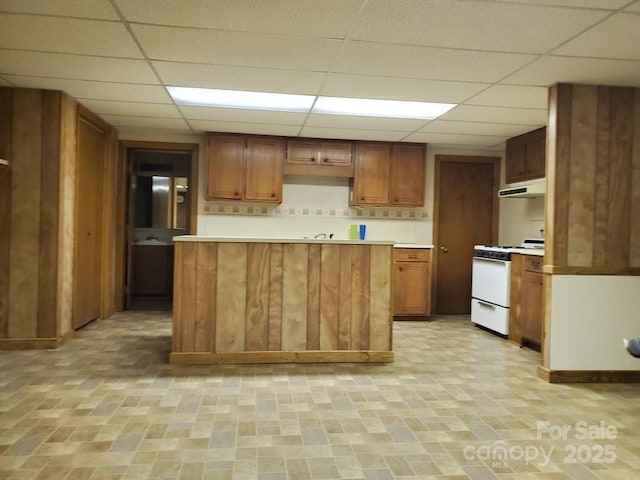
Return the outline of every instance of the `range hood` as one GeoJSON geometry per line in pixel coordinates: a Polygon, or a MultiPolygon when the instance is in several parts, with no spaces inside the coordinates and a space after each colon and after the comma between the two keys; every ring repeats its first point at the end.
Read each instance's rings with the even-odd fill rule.
{"type": "Polygon", "coordinates": [[[535,198],[544,197],[546,189],[546,181],[539,181],[531,184],[515,186],[499,190],[499,198],[535,198]]]}

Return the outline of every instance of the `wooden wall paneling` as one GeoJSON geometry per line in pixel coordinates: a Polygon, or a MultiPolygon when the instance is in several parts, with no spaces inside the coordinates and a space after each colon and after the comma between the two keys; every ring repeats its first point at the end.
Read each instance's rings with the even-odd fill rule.
{"type": "Polygon", "coordinates": [[[174,286],[173,290],[176,294],[174,295],[172,307],[172,352],[184,352],[182,340],[184,322],[182,309],[184,302],[189,302],[182,290],[183,282],[184,261],[183,254],[185,243],[176,241],[174,255],[174,286]]]}
{"type": "MultiPolygon", "coordinates": [[[[630,212],[631,208],[630,202],[631,194],[631,159],[634,121],[634,90],[630,88],[614,88],[611,97],[611,141],[609,175],[609,186],[607,252],[607,266],[611,268],[629,267],[630,212]]],[[[635,129],[640,127],[636,124],[635,129]]]]}
{"type": "Polygon", "coordinates": [[[598,88],[593,86],[575,85],[573,90],[572,127],[571,138],[569,191],[571,199],[568,205],[567,261],[569,265],[584,266],[591,266],[593,254],[594,220],[593,212],[594,202],[594,190],[596,163],[596,153],[598,98],[598,88]]]}
{"type": "Polygon", "coordinates": [[[269,273],[270,277],[269,284],[269,297],[268,340],[268,350],[273,351],[277,351],[281,350],[282,340],[282,327],[281,322],[283,307],[283,286],[282,281],[283,269],[284,249],[283,244],[271,244],[270,249],[270,256],[269,273]]]}
{"type": "Polygon", "coordinates": [[[521,322],[519,321],[522,315],[522,303],[521,298],[524,268],[524,255],[511,255],[510,293],[509,324],[509,328],[508,339],[521,345],[522,341],[521,322]]]}
{"type": "Polygon", "coordinates": [[[196,255],[196,281],[194,327],[195,334],[194,345],[194,351],[215,353],[216,300],[217,296],[216,288],[218,243],[203,242],[198,244],[196,255]]]}
{"type": "Polygon", "coordinates": [[[634,98],[634,119],[633,146],[631,162],[631,201],[630,224],[630,246],[629,261],[631,267],[640,267],[640,93],[636,88],[634,98]]]}
{"type": "Polygon", "coordinates": [[[320,347],[320,294],[321,268],[321,254],[322,246],[319,244],[310,244],[308,254],[307,279],[307,289],[308,294],[307,301],[307,310],[306,314],[307,324],[306,328],[307,332],[306,350],[318,350],[320,347]]]}
{"type": "Polygon", "coordinates": [[[352,295],[352,250],[349,245],[341,245],[339,248],[339,277],[338,281],[339,289],[339,311],[337,348],[341,350],[351,349],[352,295]]]}
{"type": "Polygon", "coordinates": [[[375,295],[376,293],[370,291],[370,257],[371,247],[366,247],[351,245],[353,262],[352,273],[352,302],[351,335],[350,346],[354,349],[361,349],[365,350],[369,349],[370,314],[369,294],[375,295]]]}
{"type": "Polygon", "coordinates": [[[40,227],[40,233],[38,295],[37,336],[43,338],[52,338],[57,336],[57,294],[58,246],[60,175],[60,141],[61,113],[61,92],[44,91],[42,101],[42,139],[40,227]]]}
{"type": "Polygon", "coordinates": [[[218,271],[216,309],[215,317],[217,322],[216,339],[216,352],[239,352],[244,351],[245,343],[246,290],[247,284],[247,243],[223,243],[218,246],[218,271]]]}
{"type": "Polygon", "coordinates": [[[334,350],[338,349],[338,328],[340,316],[340,266],[339,262],[340,258],[340,245],[328,245],[326,244],[322,246],[321,254],[320,291],[320,324],[319,341],[321,350],[334,350]]]}
{"type": "MultiPolygon", "coordinates": [[[[6,167],[0,167],[0,338],[6,338],[8,334],[9,302],[10,243],[11,237],[11,174],[12,166],[6,167]]],[[[12,129],[13,107],[13,90],[9,88],[0,88],[0,158],[13,160],[12,151],[12,129]]]]}
{"type": "Polygon", "coordinates": [[[551,87],[549,91],[549,139],[547,174],[547,182],[550,187],[545,198],[545,208],[547,220],[546,235],[552,240],[545,247],[545,264],[567,266],[569,194],[571,139],[572,86],[568,84],[559,84],[551,87]]]}
{"type": "Polygon", "coordinates": [[[370,301],[370,316],[369,349],[374,350],[390,350],[392,345],[392,280],[391,276],[392,268],[392,251],[390,246],[372,246],[370,254],[371,282],[369,287],[371,292],[370,301]]]}
{"type": "Polygon", "coordinates": [[[604,267],[607,263],[607,220],[609,188],[609,155],[611,139],[610,131],[611,119],[611,87],[599,87],[598,92],[596,143],[596,159],[594,189],[593,222],[593,252],[592,265],[596,267],[604,267]]]}
{"type": "Polygon", "coordinates": [[[117,277],[118,272],[116,250],[118,239],[116,234],[118,221],[117,197],[119,187],[117,174],[118,152],[118,139],[116,130],[109,126],[106,130],[106,147],[104,165],[103,206],[102,249],[102,299],[101,318],[108,318],[117,311],[117,298],[122,290],[116,289],[117,277]]]}
{"type": "Polygon", "coordinates": [[[301,293],[307,292],[308,244],[284,244],[283,274],[283,298],[282,321],[282,350],[297,351],[305,349],[307,340],[307,296],[301,293]]]}
{"type": "Polygon", "coordinates": [[[12,201],[11,218],[11,236],[9,302],[8,338],[35,338],[38,332],[37,321],[39,264],[40,234],[41,179],[42,94],[39,90],[17,89],[14,92],[13,117],[13,156],[11,163],[11,197],[12,201]]]}
{"type": "Polygon", "coordinates": [[[268,351],[269,337],[269,313],[270,257],[270,244],[264,243],[248,243],[247,248],[247,292],[245,349],[249,351],[268,351]]]}

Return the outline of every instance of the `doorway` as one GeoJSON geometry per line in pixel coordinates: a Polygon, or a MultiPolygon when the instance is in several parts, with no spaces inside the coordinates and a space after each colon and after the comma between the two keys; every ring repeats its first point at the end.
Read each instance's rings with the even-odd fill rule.
{"type": "Polygon", "coordinates": [[[434,291],[432,297],[435,301],[434,310],[440,314],[470,314],[471,300],[471,279],[473,246],[477,244],[496,244],[498,232],[498,206],[497,195],[499,183],[499,157],[436,155],[435,164],[434,238],[436,259],[434,277],[434,291]]]}
{"type": "Polygon", "coordinates": [[[197,144],[182,144],[150,142],[121,142],[121,154],[125,159],[127,182],[126,198],[124,292],[124,307],[128,310],[171,310],[173,293],[173,270],[174,254],[173,237],[188,234],[195,234],[197,213],[197,144]]]}

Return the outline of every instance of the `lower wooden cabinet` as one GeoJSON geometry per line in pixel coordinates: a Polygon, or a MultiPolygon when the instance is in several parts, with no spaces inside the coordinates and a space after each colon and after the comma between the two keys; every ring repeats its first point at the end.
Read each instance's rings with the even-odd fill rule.
{"type": "Polygon", "coordinates": [[[509,332],[509,339],[521,345],[529,344],[537,347],[541,346],[543,338],[543,279],[542,268],[543,256],[514,254],[512,258],[511,267],[511,286],[509,332]]]}
{"type": "Polygon", "coordinates": [[[174,249],[173,245],[134,245],[132,251],[132,277],[131,294],[134,296],[171,296],[173,287],[173,271],[174,249]]]}
{"type": "Polygon", "coordinates": [[[430,312],[430,280],[431,250],[416,248],[395,248],[393,255],[394,260],[393,275],[394,288],[393,293],[393,310],[394,316],[428,316],[430,312]]]}

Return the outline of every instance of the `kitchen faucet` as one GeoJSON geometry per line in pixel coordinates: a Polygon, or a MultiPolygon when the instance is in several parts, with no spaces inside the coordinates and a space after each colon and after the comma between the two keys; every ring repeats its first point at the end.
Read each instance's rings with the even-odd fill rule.
{"type": "Polygon", "coordinates": [[[327,238],[327,234],[325,233],[319,233],[313,236],[314,239],[325,239],[327,238]]]}

